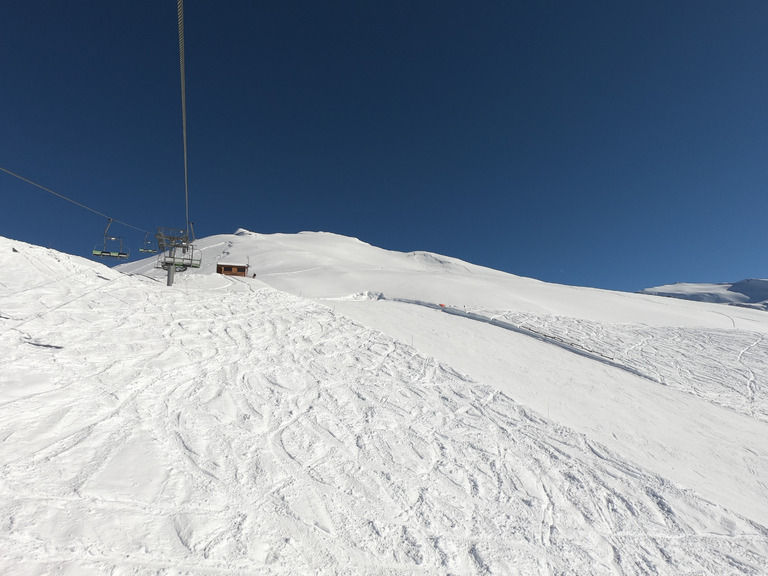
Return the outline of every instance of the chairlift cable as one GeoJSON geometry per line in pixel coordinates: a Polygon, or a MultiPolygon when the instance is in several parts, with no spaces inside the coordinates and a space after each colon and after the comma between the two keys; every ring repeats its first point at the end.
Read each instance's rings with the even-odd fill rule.
{"type": "MultiPolygon", "coordinates": [[[[186,211],[186,235],[189,239],[190,228],[188,190],[188,165],[187,142],[186,111],[185,68],[183,0],[177,0],[177,8],[179,39],[180,67],[182,111],[183,144],[184,160],[185,205],[186,211]]],[[[114,222],[147,234],[151,232],[111,217],[82,203],[76,201],[37,183],[0,166],[1,171],[87,210],[109,220],[108,229],[110,224],[114,222]]]]}
{"type": "Polygon", "coordinates": [[[177,11],[178,19],[179,41],[180,65],[181,89],[182,111],[183,143],[184,159],[185,204],[186,210],[186,226],[187,236],[189,236],[189,222],[188,181],[187,137],[186,116],[185,79],[184,31],[183,0],[177,0],[177,11]]]}
{"type": "Polygon", "coordinates": [[[52,190],[11,171],[0,166],[0,170],[12,176],[30,184],[65,200],[111,221],[136,230],[149,234],[148,231],[111,217],[103,213],[52,190]]]}

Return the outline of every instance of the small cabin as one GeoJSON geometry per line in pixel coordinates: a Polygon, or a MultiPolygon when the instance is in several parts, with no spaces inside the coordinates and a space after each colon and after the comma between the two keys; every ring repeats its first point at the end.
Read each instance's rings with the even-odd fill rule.
{"type": "Polygon", "coordinates": [[[235,264],[217,263],[217,267],[216,272],[223,275],[228,275],[245,277],[247,275],[249,266],[240,264],[235,264]]]}

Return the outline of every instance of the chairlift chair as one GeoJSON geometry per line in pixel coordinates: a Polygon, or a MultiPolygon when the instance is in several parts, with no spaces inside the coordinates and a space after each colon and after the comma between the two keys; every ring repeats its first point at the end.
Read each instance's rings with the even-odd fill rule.
{"type": "Polygon", "coordinates": [[[145,237],[142,247],[138,250],[143,253],[157,253],[158,251],[154,244],[148,239],[149,233],[148,231],[145,237]]]}
{"type": "Polygon", "coordinates": [[[113,220],[110,219],[104,232],[104,236],[102,248],[98,250],[98,245],[94,247],[92,252],[93,256],[117,258],[120,259],[129,257],[129,252],[123,250],[123,238],[110,236],[108,233],[110,227],[113,220]],[[116,251],[113,248],[114,243],[118,243],[116,251]]]}

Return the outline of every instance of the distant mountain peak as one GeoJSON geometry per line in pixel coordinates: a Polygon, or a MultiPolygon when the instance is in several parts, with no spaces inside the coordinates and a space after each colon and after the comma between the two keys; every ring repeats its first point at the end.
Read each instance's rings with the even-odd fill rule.
{"type": "Polygon", "coordinates": [[[757,309],[768,310],[768,279],[747,279],[732,283],[690,283],[680,282],[641,290],[639,293],[689,300],[748,307],[757,309]]]}

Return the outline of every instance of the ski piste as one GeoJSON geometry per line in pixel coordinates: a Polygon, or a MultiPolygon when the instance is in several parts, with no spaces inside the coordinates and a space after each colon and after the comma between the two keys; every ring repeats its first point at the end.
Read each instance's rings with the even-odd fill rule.
{"type": "Polygon", "coordinates": [[[547,284],[432,254],[391,252],[333,234],[262,235],[243,231],[199,240],[204,266],[178,275],[170,288],[152,258],[114,268],[10,239],[0,239],[0,358],[0,510],[0,572],[19,574],[289,574],[474,574],[759,573],[768,562],[768,508],[763,481],[768,471],[766,376],[768,372],[767,319],[763,311],[547,284]],[[210,271],[217,261],[247,260],[257,278],[226,277],[210,271]]]}

